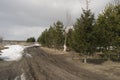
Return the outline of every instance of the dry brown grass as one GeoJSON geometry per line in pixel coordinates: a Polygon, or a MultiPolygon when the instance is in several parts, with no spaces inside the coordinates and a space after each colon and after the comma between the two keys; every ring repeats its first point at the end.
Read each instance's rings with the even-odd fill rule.
{"type": "Polygon", "coordinates": [[[41,49],[42,49],[46,52],[48,53],[57,55],[62,54],[68,54],[68,52],[64,52],[63,50],[53,49],[53,48],[41,47],[41,49]]]}
{"type": "MultiPolygon", "coordinates": [[[[107,61],[103,63],[98,65],[94,64],[90,64],[86,63],[87,64],[82,63],[79,59],[74,59],[76,60],[71,59],[73,55],[72,56],[73,52],[71,55],[71,52],[63,52],[62,50],[52,49],[44,47],[41,47],[45,52],[57,55],[63,54],[67,55],[66,60],[70,62],[71,63],[72,63],[77,66],[81,68],[83,68],[92,72],[102,74],[100,75],[105,75],[109,77],[110,78],[114,78],[119,80],[120,78],[120,63],[117,62],[107,61]]],[[[78,56],[80,55],[75,55],[78,56]]]]}

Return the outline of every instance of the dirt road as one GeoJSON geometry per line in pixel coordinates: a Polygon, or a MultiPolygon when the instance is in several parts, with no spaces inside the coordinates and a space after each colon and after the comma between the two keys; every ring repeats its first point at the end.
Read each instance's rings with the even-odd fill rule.
{"type": "Polygon", "coordinates": [[[38,48],[32,48],[34,47],[25,49],[23,57],[20,61],[10,62],[0,61],[0,80],[118,80],[116,79],[108,78],[107,76],[94,73],[84,69],[76,66],[71,63],[67,62],[64,57],[56,55],[45,53],[42,49],[38,48]]]}

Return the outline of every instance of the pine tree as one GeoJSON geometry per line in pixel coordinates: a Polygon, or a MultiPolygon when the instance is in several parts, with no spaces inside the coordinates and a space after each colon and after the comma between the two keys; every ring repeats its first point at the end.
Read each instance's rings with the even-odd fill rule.
{"type": "Polygon", "coordinates": [[[47,34],[48,30],[46,28],[46,30],[42,32],[42,33],[39,37],[37,41],[43,46],[48,46],[48,40],[47,36],[49,36],[47,34]]]}
{"type": "Polygon", "coordinates": [[[109,50],[111,45],[112,47],[116,46],[115,47],[120,44],[117,44],[118,41],[120,36],[120,17],[119,13],[120,15],[119,9],[120,11],[120,6],[115,6],[111,4],[109,4],[106,8],[103,13],[99,15],[97,22],[97,26],[99,27],[96,28],[96,32],[97,36],[96,34],[97,40],[95,40],[99,42],[97,42],[98,44],[98,46],[104,47],[104,50],[109,50]],[[103,36],[100,36],[101,35],[103,36]],[[98,36],[100,37],[97,37],[98,36]]]}
{"type": "Polygon", "coordinates": [[[69,29],[67,35],[67,45],[69,49],[72,49],[73,47],[72,48],[73,44],[73,29],[69,29]]]}
{"type": "Polygon", "coordinates": [[[92,45],[93,41],[92,43],[93,39],[92,41],[92,35],[94,24],[94,14],[92,14],[90,10],[83,10],[83,14],[80,15],[82,16],[78,19],[77,20],[74,26],[74,37],[73,44],[73,48],[77,51],[84,54],[89,54],[93,53],[92,50],[93,52],[93,47],[95,46],[92,45]]]}
{"type": "Polygon", "coordinates": [[[52,48],[58,48],[59,49],[63,47],[64,41],[63,29],[63,25],[64,26],[62,22],[58,21],[56,23],[55,22],[53,26],[49,26],[51,27],[47,30],[47,29],[43,32],[41,32],[43,33],[39,36],[38,41],[42,46],[44,46],[52,48]]]}
{"type": "Polygon", "coordinates": [[[95,38],[97,46],[98,48],[99,46],[100,51],[101,51],[107,55],[108,55],[108,58],[110,58],[110,54],[114,52],[112,51],[118,50],[120,46],[119,41],[120,43],[120,5],[115,5],[109,4],[105,9],[103,13],[98,16],[97,22],[97,26],[95,28],[95,38]]]}
{"type": "Polygon", "coordinates": [[[63,33],[64,29],[63,28],[64,26],[62,22],[58,21],[55,23],[54,22],[55,33],[55,37],[54,35],[55,40],[55,44],[56,48],[60,48],[63,47],[64,41],[64,37],[63,33]]]}

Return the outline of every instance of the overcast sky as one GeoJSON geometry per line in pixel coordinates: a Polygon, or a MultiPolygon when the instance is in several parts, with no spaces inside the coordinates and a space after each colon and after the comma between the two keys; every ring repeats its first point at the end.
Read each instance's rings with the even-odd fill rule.
{"type": "MultiPolygon", "coordinates": [[[[70,20],[72,25],[75,21],[75,19],[79,17],[82,12],[81,8],[85,8],[85,0],[0,0],[0,37],[1,35],[4,39],[15,40],[24,40],[29,37],[34,36],[37,38],[41,33],[43,30],[49,27],[49,25],[52,25],[55,21],[60,20],[66,24],[66,14],[68,13],[71,20],[70,20]]],[[[113,0],[91,0],[90,5],[90,9],[97,15],[106,7],[104,6],[113,0]]]]}

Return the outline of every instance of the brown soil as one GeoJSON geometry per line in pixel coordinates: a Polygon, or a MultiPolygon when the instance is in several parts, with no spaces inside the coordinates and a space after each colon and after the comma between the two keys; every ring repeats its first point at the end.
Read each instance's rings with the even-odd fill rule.
{"type": "MultiPolygon", "coordinates": [[[[69,59],[67,58],[71,55],[67,56],[68,53],[64,54],[55,55],[55,54],[50,54],[50,51],[43,51],[46,49],[36,48],[30,47],[32,48],[29,48],[25,49],[24,54],[22,60],[21,60],[17,62],[9,62],[1,61],[0,64],[0,80],[119,80],[118,78],[114,77],[110,77],[107,75],[96,72],[98,71],[93,71],[85,67],[84,69],[84,67],[85,65],[76,61],[69,59]],[[26,55],[28,54],[32,55],[30,56],[26,55]]],[[[91,65],[87,65],[85,66],[89,66],[91,65]]],[[[55,51],[51,52],[53,53],[55,51]]]]}

